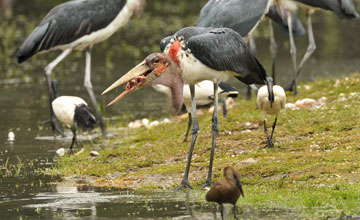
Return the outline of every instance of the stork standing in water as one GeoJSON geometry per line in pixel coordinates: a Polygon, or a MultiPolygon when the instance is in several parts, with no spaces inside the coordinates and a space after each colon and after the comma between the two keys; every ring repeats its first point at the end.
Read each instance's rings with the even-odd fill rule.
{"type": "MultiPolygon", "coordinates": [[[[315,39],[314,38],[312,24],[311,16],[315,11],[317,9],[322,9],[331,11],[335,13],[339,18],[344,19],[354,19],[360,17],[356,10],[352,0],[294,0],[302,7],[306,8],[309,44],[307,50],[298,67],[296,61],[296,46],[292,34],[290,34],[290,53],[291,53],[294,70],[294,79],[291,81],[286,89],[289,90],[293,90],[294,94],[297,94],[297,79],[304,65],[316,49],[315,39]]],[[[284,2],[287,10],[296,10],[291,0],[285,0],[284,2]]],[[[288,23],[291,24],[292,17],[288,15],[288,23]]],[[[288,28],[291,28],[290,24],[288,28]]]]}
{"type": "Polygon", "coordinates": [[[199,129],[198,119],[196,113],[195,84],[204,80],[209,80],[213,81],[214,87],[214,111],[212,121],[212,141],[208,176],[204,187],[211,185],[212,170],[216,138],[219,126],[218,111],[218,86],[221,81],[226,81],[229,77],[234,76],[239,80],[248,85],[255,84],[265,84],[266,80],[266,73],[264,69],[257,59],[251,54],[240,34],[228,28],[214,28],[188,27],[182,29],[177,32],[170,38],[163,40],[167,42],[164,53],[155,53],[148,56],[144,61],[139,64],[104,91],[103,94],[127,82],[126,90],[113,100],[109,105],[114,103],[126,95],[146,85],[152,85],[161,84],[170,87],[172,95],[173,106],[177,109],[181,107],[183,96],[183,90],[184,84],[189,84],[191,93],[193,117],[192,138],[185,173],[181,185],[176,189],[187,188],[192,188],[188,181],[190,166],[193,152],[199,129]]]}
{"type": "Polygon", "coordinates": [[[270,18],[269,22],[270,42],[270,49],[272,60],[272,77],[275,83],[276,76],[275,75],[275,64],[277,53],[277,46],[274,32],[272,22],[274,22],[283,29],[286,33],[290,35],[290,29],[292,33],[291,33],[294,37],[298,37],[303,35],[307,33],[302,23],[295,13],[294,12],[290,10],[286,10],[286,8],[282,6],[282,10],[280,9],[278,5],[272,5],[269,9],[268,13],[265,15],[270,18]],[[291,23],[289,26],[288,20],[287,16],[291,16],[291,23]]]}
{"type": "Polygon", "coordinates": [[[274,146],[272,140],[277,121],[278,116],[281,110],[285,108],[286,98],[285,92],[283,88],[282,87],[277,85],[273,85],[273,81],[271,77],[267,77],[267,85],[260,88],[258,92],[257,101],[258,106],[262,113],[264,122],[264,131],[267,137],[268,144],[264,147],[267,148],[273,148],[274,146]],[[272,128],[271,136],[269,136],[266,124],[266,116],[267,114],[274,115],[276,115],[272,128]]]}
{"type": "MultiPolygon", "coordinates": [[[[209,80],[205,80],[195,85],[196,91],[196,103],[198,107],[203,106],[208,106],[214,102],[214,89],[213,82],[209,80]]],[[[235,98],[238,96],[238,90],[229,84],[222,82],[219,83],[218,95],[222,102],[223,106],[223,117],[227,117],[226,97],[230,97],[235,98]]],[[[192,118],[191,111],[192,113],[191,104],[192,106],[191,99],[190,89],[189,85],[185,85],[183,91],[183,102],[185,106],[186,110],[188,114],[188,125],[184,140],[186,143],[188,136],[192,123],[192,118]]],[[[161,85],[154,85],[153,88],[157,91],[164,93],[169,96],[171,96],[171,91],[168,87],[161,85]]]]}
{"type": "Polygon", "coordinates": [[[101,125],[103,135],[107,134],[105,126],[98,107],[91,82],[91,49],[93,45],[107,39],[116,31],[127,23],[133,12],[140,9],[144,0],[73,0],[61,4],[53,8],[22,44],[17,54],[17,61],[21,63],[38,53],[56,49],[60,49],[64,51],[53,61],[45,67],[45,71],[50,107],[50,123],[54,130],[64,135],[57,122],[54,115],[51,102],[54,98],[51,87],[51,77],[52,71],[72,50],[86,50],[86,61],[84,85],[88,92],[93,106],[96,111],[97,117],[101,125]]]}
{"type": "Polygon", "coordinates": [[[85,101],[79,97],[71,96],[62,96],[58,97],[57,84],[57,80],[52,80],[51,83],[52,88],[55,99],[52,102],[52,108],[57,119],[71,129],[73,136],[72,142],[70,146],[70,152],[72,149],[75,142],[77,146],[77,135],[76,131],[78,126],[85,128],[89,128],[89,129],[93,128],[96,123],[96,119],[85,101]]]}
{"type": "Polygon", "coordinates": [[[217,202],[220,206],[222,220],[224,219],[223,208],[224,210],[223,204],[228,203],[233,204],[233,209],[234,219],[238,219],[236,215],[236,204],[241,194],[244,198],[244,194],[240,178],[240,174],[237,170],[230,166],[224,167],[224,178],[217,181],[211,189],[207,192],[206,197],[206,201],[211,202],[217,202]]]}

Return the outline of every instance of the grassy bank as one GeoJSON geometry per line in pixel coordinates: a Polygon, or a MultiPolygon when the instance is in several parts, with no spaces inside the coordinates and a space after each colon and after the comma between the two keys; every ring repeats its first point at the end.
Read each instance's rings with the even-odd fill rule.
{"type": "MultiPolygon", "coordinates": [[[[235,167],[241,172],[246,197],[238,203],[259,207],[271,207],[300,210],[315,215],[339,214],[342,210],[347,214],[356,214],[360,200],[360,166],[359,162],[360,148],[359,126],[360,122],[360,74],[354,74],[348,77],[321,80],[300,86],[299,95],[295,97],[288,93],[287,103],[292,103],[303,98],[312,98],[317,100],[326,96],[326,104],[318,107],[306,107],[295,110],[284,110],[279,118],[275,134],[275,149],[261,149],[266,145],[262,119],[254,98],[250,102],[239,98],[235,107],[231,109],[227,118],[220,117],[220,133],[218,137],[215,155],[213,180],[221,177],[223,168],[229,164],[235,167]]],[[[182,143],[184,133],[187,123],[186,118],[151,128],[128,129],[115,127],[112,131],[119,134],[111,138],[101,139],[85,147],[84,153],[59,158],[58,164],[47,172],[67,177],[77,177],[80,182],[96,186],[130,188],[142,190],[172,189],[180,183],[186,163],[189,143],[182,143]],[[96,158],[91,158],[88,152],[92,150],[98,150],[101,155],[96,158]]],[[[206,180],[211,141],[211,114],[206,112],[200,119],[200,132],[194,153],[190,174],[190,183],[198,188],[206,180]]]]}

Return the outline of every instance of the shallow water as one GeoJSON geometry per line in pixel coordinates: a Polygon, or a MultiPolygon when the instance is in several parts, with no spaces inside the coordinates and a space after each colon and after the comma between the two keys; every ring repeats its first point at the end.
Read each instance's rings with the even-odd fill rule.
{"type": "MultiPolygon", "coordinates": [[[[48,119],[48,104],[42,68],[59,53],[53,52],[48,55],[38,55],[23,65],[12,64],[11,68],[0,60],[0,169],[0,207],[1,219],[74,219],[78,218],[91,219],[168,219],[214,219],[214,205],[198,203],[193,193],[159,193],[151,195],[128,191],[109,190],[53,184],[61,179],[34,172],[38,169],[52,166],[56,150],[62,147],[69,148],[71,138],[55,137],[49,126],[39,123],[48,119]],[[7,142],[7,133],[12,130],[16,136],[14,142],[7,142]],[[11,169],[14,173],[6,176],[6,168],[11,169]]],[[[158,42],[153,37],[164,34],[160,33],[152,34],[152,28],[144,28],[141,35],[134,40],[127,32],[119,32],[106,43],[95,46],[93,53],[93,85],[107,123],[111,124],[121,122],[125,124],[131,120],[145,118],[156,118],[169,116],[167,98],[148,87],[127,97],[111,108],[105,108],[105,104],[109,102],[116,94],[100,97],[100,93],[109,85],[143,58],[157,46],[146,48],[147,42],[158,42]],[[134,45],[143,49],[138,53],[126,48],[134,45]]],[[[304,69],[300,79],[305,81],[323,77],[336,76],[360,70],[359,52],[360,38],[356,37],[360,31],[360,20],[352,22],[343,21],[328,13],[317,13],[314,17],[314,31],[318,48],[304,69]]],[[[82,53],[74,53],[56,68],[54,75],[59,81],[60,95],[76,95],[88,99],[87,93],[83,87],[83,77],[84,57],[82,53]]],[[[197,21],[183,21],[184,14],[195,19],[200,7],[205,1],[191,2],[191,7],[170,8],[171,4],[181,4],[174,0],[166,1],[167,6],[163,11],[160,7],[162,0],[148,1],[148,7],[143,17],[148,16],[171,23],[163,33],[170,33],[181,27],[182,22],[189,23],[197,21]]],[[[13,20],[22,15],[31,20],[40,21],[42,16],[58,1],[35,0],[23,2],[13,1],[13,20]]],[[[284,85],[291,76],[287,36],[276,27],[279,50],[277,67],[279,74],[278,81],[284,85]]],[[[255,210],[250,207],[241,207],[244,212],[240,217],[255,219],[282,218],[286,219],[295,218],[301,215],[290,210],[255,210]]],[[[267,69],[270,69],[270,57],[268,49],[267,27],[264,23],[257,34],[258,57],[267,69]]],[[[307,47],[307,36],[296,39],[299,60],[307,47]]],[[[88,136],[81,135],[80,143],[97,140],[100,132],[90,132],[88,136]]],[[[19,35],[14,44],[8,45],[14,60],[14,53],[24,37],[19,35]]],[[[231,82],[243,91],[245,87],[232,79],[231,82]]],[[[130,25],[139,24],[142,18],[137,18],[130,25]]],[[[221,218],[217,211],[217,219],[221,218]]]]}

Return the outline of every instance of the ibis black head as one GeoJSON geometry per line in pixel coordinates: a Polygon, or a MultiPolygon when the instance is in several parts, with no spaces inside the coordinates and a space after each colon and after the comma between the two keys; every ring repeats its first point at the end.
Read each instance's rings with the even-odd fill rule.
{"type": "Polygon", "coordinates": [[[85,128],[93,128],[96,123],[96,119],[95,117],[88,106],[84,104],[80,104],[75,107],[75,110],[74,121],[77,125],[82,127],[85,128]]]}
{"type": "Polygon", "coordinates": [[[268,90],[268,94],[269,94],[268,98],[270,102],[270,103],[271,108],[274,101],[273,84],[274,86],[273,79],[270,77],[266,77],[266,82],[268,90]]]}

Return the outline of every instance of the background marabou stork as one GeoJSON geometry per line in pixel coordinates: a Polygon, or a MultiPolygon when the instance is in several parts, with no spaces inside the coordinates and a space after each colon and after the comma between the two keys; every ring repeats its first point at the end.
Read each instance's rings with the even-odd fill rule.
{"type": "Polygon", "coordinates": [[[93,45],[107,39],[117,30],[126,24],[135,10],[140,8],[144,0],[76,0],[63,3],[53,8],[22,44],[17,54],[17,60],[20,64],[35,54],[55,49],[60,49],[64,51],[53,61],[45,67],[45,71],[50,107],[50,122],[54,130],[58,131],[60,134],[64,135],[55,118],[51,103],[54,97],[51,88],[51,74],[53,69],[73,50],[81,50],[86,49],[86,62],[84,86],[89,94],[98,119],[101,125],[103,135],[107,134],[105,126],[100,113],[98,107],[91,82],[91,49],[93,45]]]}
{"type": "Polygon", "coordinates": [[[269,22],[270,42],[270,49],[272,60],[272,77],[275,83],[276,78],[275,73],[275,64],[277,53],[277,46],[274,32],[272,22],[273,21],[283,30],[288,34],[290,35],[290,29],[292,33],[291,33],[294,37],[298,37],[303,35],[307,32],[306,31],[302,23],[295,13],[294,12],[290,10],[286,10],[286,8],[282,6],[282,11],[278,5],[272,5],[269,9],[269,10],[266,16],[270,18],[269,22]],[[290,19],[286,18],[290,15],[291,17],[291,25],[289,25],[288,20],[290,19]]]}
{"type": "MultiPolygon", "coordinates": [[[[271,5],[276,1],[279,6],[281,6],[281,0],[225,0],[209,0],[205,6],[201,10],[199,17],[198,22],[195,26],[202,27],[213,27],[217,28],[224,27],[232,29],[237,32],[246,39],[250,39],[250,48],[254,56],[256,55],[256,49],[252,39],[251,34],[256,28],[262,19],[268,11],[271,5]]],[[[251,91],[249,86],[248,88],[247,95],[247,99],[251,99],[251,91]]]]}
{"type": "Polygon", "coordinates": [[[226,81],[229,77],[234,76],[239,80],[248,85],[255,84],[265,84],[266,80],[266,73],[264,69],[257,59],[251,54],[244,41],[241,35],[231,29],[225,28],[217,28],[187,27],[180,30],[171,37],[167,37],[162,42],[166,44],[164,53],[155,53],[150,55],[143,61],[122,77],[102,93],[104,94],[124,83],[127,83],[126,90],[110,103],[109,106],[126,95],[146,85],[152,85],[161,84],[170,87],[172,95],[173,104],[175,109],[179,109],[182,103],[183,97],[183,90],[184,84],[189,84],[191,93],[193,117],[192,137],[189,154],[184,176],[180,186],[176,189],[187,188],[192,188],[188,182],[188,178],[192,156],[199,129],[198,119],[196,113],[195,84],[204,80],[211,80],[214,84],[214,111],[212,121],[212,141],[208,176],[204,186],[210,186],[216,138],[219,126],[218,111],[218,85],[220,81],[226,81]]]}
{"type": "MultiPolygon", "coordinates": [[[[213,82],[209,80],[205,80],[195,85],[196,94],[195,95],[196,103],[198,107],[204,106],[208,106],[214,102],[214,89],[213,82]]],[[[222,82],[219,83],[218,94],[221,100],[223,105],[223,117],[227,117],[226,97],[230,97],[235,98],[238,96],[238,90],[229,84],[222,82]]],[[[189,85],[185,85],[183,91],[183,103],[185,107],[188,114],[188,125],[184,140],[186,143],[188,136],[192,123],[191,94],[189,85]]],[[[171,97],[171,92],[170,88],[162,85],[153,85],[153,88],[157,91],[161,92],[171,97]]]]}
{"type": "MultiPolygon", "coordinates": [[[[290,42],[292,59],[295,73],[294,78],[290,83],[286,89],[289,90],[293,90],[295,95],[297,93],[297,78],[305,64],[315,50],[316,46],[314,37],[313,33],[311,16],[316,9],[322,9],[331,11],[335,13],[339,18],[344,19],[354,19],[360,17],[356,10],[352,0],[294,0],[302,7],[306,8],[308,31],[309,44],[307,50],[298,67],[296,63],[296,46],[293,37],[290,33],[290,42]]],[[[286,0],[283,2],[287,10],[295,10],[291,3],[291,0],[286,0]]],[[[288,16],[288,20],[291,21],[291,16],[288,16]]]]}

